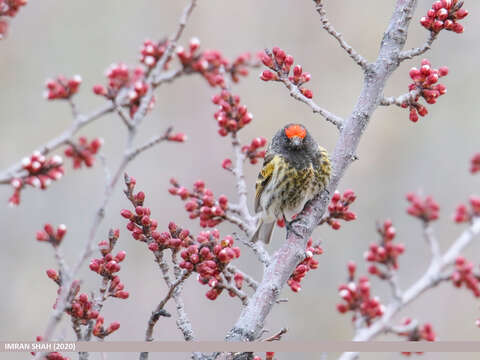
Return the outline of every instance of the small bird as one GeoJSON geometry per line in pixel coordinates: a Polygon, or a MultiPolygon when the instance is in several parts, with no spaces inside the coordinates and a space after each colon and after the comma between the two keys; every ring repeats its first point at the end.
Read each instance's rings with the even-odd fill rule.
{"type": "Polygon", "coordinates": [[[262,169],[259,174],[256,183],[255,211],[260,214],[257,228],[250,241],[254,242],[261,238],[267,245],[270,241],[275,223],[282,216],[288,228],[290,224],[287,219],[301,211],[306,203],[327,186],[330,178],[331,168],[328,152],[314,140],[304,126],[300,124],[288,124],[276,133],[267,149],[262,169]]]}

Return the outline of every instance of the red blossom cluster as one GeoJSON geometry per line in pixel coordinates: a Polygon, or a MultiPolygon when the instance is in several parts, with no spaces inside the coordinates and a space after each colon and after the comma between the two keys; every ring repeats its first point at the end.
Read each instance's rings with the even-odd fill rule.
{"type": "MultiPolygon", "coordinates": [[[[149,68],[154,68],[167,49],[168,44],[168,40],[163,40],[155,44],[152,40],[146,39],[143,44],[140,51],[141,55],[139,61],[149,68]]],[[[164,69],[168,69],[168,63],[171,58],[165,62],[164,69]]]]}
{"type": "Polygon", "coordinates": [[[321,222],[326,223],[332,227],[332,229],[336,230],[340,229],[341,225],[339,221],[334,219],[341,219],[347,221],[351,221],[356,219],[356,214],[349,210],[349,206],[356,200],[356,196],[353,190],[348,189],[344,191],[342,196],[338,190],[333,194],[328,209],[329,215],[321,222]]]}
{"type": "Polygon", "coordinates": [[[53,181],[59,180],[64,175],[63,161],[60,156],[56,155],[48,159],[36,150],[30,157],[26,157],[22,159],[22,168],[28,173],[23,176],[14,178],[10,181],[15,191],[9,200],[9,204],[13,206],[20,204],[20,191],[27,185],[45,190],[51,183],[53,181]]]}
{"type": "Polygon", "coordinates": [[[16,16],[18,12],[21,7],[27,4],[28,0],[0,0],[0,40],[6,35],[8,28],[8,22],[2,17],[8,17],[12,18],[16,16]]]}
{"type": "Polygon", "coordinates": [[[464,204],[460,204],[456,209],[454,217],[454,221],[457,223],[462,223],[471,222],[474,217],[480,216],[480,197],[475,196],[471,196],[469,200],[470,208],[469,208],[464,204]]]}
{"type": "MultiPolygon", "coordinates": [[[[272,352],[266,352],[265,359],[266,360],[274,360],[274,354],[276,353],[272,352]]],[[[255,360],[263,360],[262,357],[258,356],[256,356],[252,359],[255,360]]]]}
{"type": "MultiPolygon", "coordinates": [[[[103,241],[98,244],[103,258],[97,259],[93,259],[90,264],[90,269],[103,277],[103,285],[100,291],[100,299],[95,299],[94,295],[90,300],[86,293],[80,293],[80,282],[77,280],[73,281],[67,298],[71,299],[65,311],[71,318],[74,326],[90,326],[91,321],[96,320],[92,334],[100,338],[103,338],[119,328],[121,324],[114,322],[106,329],[102,328],[104,319],[99,314],[103,301],[109,296],[121,299],[125,299],[129,297],[129,292],[123,291],[124,287],[119,278],[116,274],[120,269],[119,263],[125,259],[126,253],[122,250],[114,257],[111,253],[119,237],[119,230],[110,230],[109,235],[109,241],[103,241]]],[[[61,242],[66,232],[66,225],[60,225],[55,233],[51,224],[46,224],[43,231],[37,232],[37,240],[50,242],[54,246],[58,246],[61,242]]],[[[55,282],[59,286],[58,293],[60,293],[62,285],[62,276],[55,269],[48,269],[46,272],[47,276],[55,282]]],[[[58,297],[53,307],[57,307],[58,297]]]]}
{"type": "Polygon", "coordinates": [[[72,301],[70,307],[66,309],[66,313],[72,317],[72,321],[78,322],[78,324],[83,325],[87,325],[90,320],[99,318],[99,312],[95,308],[94,303],[94,299],[90,299],[86,293],[79,293],[72,301]]]}
{"type": "Polygon", "coordinates": [[[177,47],[176,53],[178,58],[183,66],[185,72],[192,72],[197,73],[204,77],[211,86],[216,86],[225,87],[225,81],[224,74],[229,74],[233,82],[238,82],[240,76],[247,76],[249,72],[247,68],[258,66],[258,62],[252,61],[252,57],[250,53],[245,53],[240,55],[232,62],[225,58],[219,50],[205,50],[199,53],[200,43],[199,38],[192,38],[190,41],[188,51],[182,47],[177,47]]]}
{"type": "MultiPolygon", "coordinates": [[[[408,341],[419,341],[423,340],[432,342],[435,341],[436,335],[431,324],[426,322],[425,324],[416,326],[412,329],[408,331],[398,333],[398,335],[402,337],[406,337],[408,341]]],[[[412,318],[407,318],[402,321],[402,326],[407,326],[412,323],[412,318]]],[[[413,354],[410,352],[402,352],[402,354],[408,356],[413,354]]],[[[416,354],[423,354],[423,352],[416,352],[416,354]]]]}
{"type": "Polygon", "coordinates": [[[289,74],[295,59],[290,55],[287,55],[284,50],[283,50],[278,47],[273,47],[272,52],[273,53],[267,52],[262,53],[261,59],[264,65],[271,69],[263,71],[260,78],[265,81],[278,81],[282,78],[287,78],[293,85],[297,87],[302,94],[307,98],[311,99],[313,95],[312,91],[302,87],[306,82],[310,81],[311,77],[310,73],[303,72],[302,66],[298,64],[294,66],[292,75],[289,74]]]}
{"type": "Polygon", "coordinates": [[[258,137],[253,139],[250,145],[247,145],[243,146],[241,150],[250,161],[251,164],[255,164],[259,161],[257,160],[265,157],[266,152],[265,150],[261,150],[261,148],[265,147],[267,143],[267,139],[263,137],[258,137]]]}
{"type": "Polygon", "coordinates": [[[470,170],[471,174],[474,174],[480,171],[480,153],[475,153],[470,162],[470,170]]]}
{"type": "Polygon", "coordinates": [[[339,288],[339,295],[345,303],[339,303],[337,306],[337,310],[341,313],[345,313],[349,311],[353,312],[352,321],[356,321],[359,315],[369,327],[374,319],[383,315],[384,311],[384,306],[382,305],[377,297],[372,297],[370,291],[370,283],[368,277],[364,276],[360,277],[359,278],[356,284],[355,281],[356,264],[350,261],[347,266],[349,274],[349,279],[347,284],[341,284],[339,288]]]}
{"type": "Polygon", "coordinates": [[[419,195],[412,193],[407,193],[406,198],[410,205],[407,209],[407,213],[412,216],[416,217],[425,222],[433,221],[438,219],[439,215],[439,206],[437,202],[431,196],[427,196],[424,200],[419,195]]]}
{"type": "Polygon", "coordinates": [[[414,98],[404,102],[401,106],[410,109],[410,115],[409,117],[412,122],[417,122],[419,118],[418,115],[425,116],[428,112],[427,108],[418,102],[421,96],[429,104],[435,104],[438,97],[444,95],[447,91],[445,85],[441,84],[437,84],[439,78],[448,75],[448,67],[441,67],[438,69],[433,69],[430,62],[426,59],[422,60],[420,70],[414,67],[410,70],[409,75],[414,82],[409,85],[409,92],[416,92],[414,98]]]}
{"type": "Polygon", "coordinates": [[[472,292],[475,297],[480,297],[480,288],[479,279],[477,275],[473,271],[474,265],[463,257],[461,256],[456,258],[455,265],[455,270],[452,275],[451,278],[453,285],[459,288],[463,285],[468,288],[472,292]]]}
{"type": "Polygon", "coordinates": [[[59,74],[55,79],[50,79],[46,81],[46,90],[44,94],[45,98],[49,100],[62,99],[70,99],[73,95],[77,93],[80,85],[82,81],[82,79],[78,74],[69,79],[59,74]]]}
{"type": "MultiPolygon", "coordinates": [[[[150,209],[143,206],[145,194],[141,192],[134,194],[134,190],[136,183],[135,179],[126,175],[125,180],[127,187],[125,192],[135,209],[135,213],[125,209],[121,211],[121,215],[131,221],[127,225],[127,229],[131,231],[134,238],[147,243],[149,249],[157,256],[162,251],[168,248],[175,252],[179,251],[182,259],[179,266],[187,272],[198,272],[199,283],[208,284],[211,288],[205,295],[213,301],[226,288],[231,296],[238,296],[235,290],[241,290],[244,277],[240,274],[235,274],[233,279],[226,269],[229,263],[240,256],[240,249],[234,246],[234,239],[229,235],[220,240],[220,232],[216,229],[200,233],[194,238],[187,229],[182,229],[171,221],[168,226],[168,232],[157,232],[157,221],[150,218],[150,209]]],[[[195,188],[198,194],[205,190],[203,182],[197,182],[195,188]]],[[[188,190],[186,196],[181,189],[180,195],[185,200],[189,198],[188,190]]],[[[173,188],[177,191],[182,187],[173,188]]],[[[191,200],[196,198],[192,196],[191,200]]]]}
{"type": "MultiPolygon", "coordinates": [[[[70,360],[70,358],[64,356],[58,352],[50,352],[45,355],[44,356],[42,360],[70,360]]],[[[41,336],[37,336],[36,339],[37,342],[41,342],[43,339],[43,337],[41,336]]],[[[36,353],[35,352],[31,352],[31,355],[36,355],[36,353]]]]}
{"type": "Polygon", "coordinates": [[[312,256],[317,255],[322,255],[323,251],[319,244],[313,244],[312,238],[310,238],[307,243],[306,252],[306,256],[304,260],[298,265],[290,277],[287,283],[290,287],[292,291],[297,292],[301,290],[301,286],[300,283],[307,273],[308,271],[313,270],[318,268],[318,261],[312,256]]]}
{"type": "Polygon", "coordinates": [[[224,195],[220,195],[216,200],[212,191],[205,187],[204,181],[199,180],[194,183],[191,191],[180,185],[176,179],[173,178],[169,180],[172,186],[168,191],[171,195],[178,196],[183,200],[188,200],[185,204],[186,211],[190,213],[189,217],[192,219],[199,218],[201,228],[202,227],[214,227],[225,220],[226,211],[228,210],[228,198],[224,195]]]}
{"type": "MultiPolygon", "coordinates": [[[[201,284],[210,286],[210,288],[205,295],[209,300],[215,300],[226,288],[232,297],[237,296],[230,284],[232,280],[230,276],[225,270],[229,263],[240,256],[240,249],[234,246],[234,240],[232,236],[227,235],[221,241],[219,231],[215,228],[214,230],[201,232],[196,238],[196,242],[190,245],[180,253],[183,260],[180,264],[180,267],[188,271],[193,271],[198,273],[198,280],[201,284]]],[[[234,276],[233,283],[236,288],[240,290],[243,284],[243,275],[237,272],[234,276]]]]}
{"type": "Polygon", "coordinates": [[[119,276],[114,274],[120,271],[120,267],[119,263],[125,259],[126,255],[126,251],[120,251],[114,257],[112,254],[113,249],[119,237],[119,230],[109,230],[108,241],[102,241],[98,244],[100,252],[103,257],[92,259],[89,266],[92,271],[102,276],[105,282],[105,287],[103,297],[109,296],[122,299],[126,299],[129,297],[129,293],[124,290],[124,286],[121,282],[119,276]]]}
{"type": "Polygon", "coordinates": [[[73,169],[80,169],[83,163],[87,167],[92,167],[95,161],[95,155],[103,144],[103,139],[99,138],[95,138],[89,143],[86,137],[81,136],[78,140],[78,143],[70,143],[65,150],[64,153],[66,157],[72,158],[73,162],[73,169]]]}
{"type": "Polygon", "coordinates": [[[55,247],[60,245],[66,233],[67,229],[64,224],[59,225],[56,232],[51,224],[44,225],[44,230],[38,231],[36,234],[36,238],[38,241],[51,243],[50,244],[55,247]]]}
{"type": "MultiPolygon", "coordinates": [[[[383,224],[383,226],[378,226],[377,230],[381,237],[381,240],[379,244],[375,243],[370,244],[369,250],[364,255],[366,261],[386,266],[388,270],[394,269],[394,270],[398,269],[398,258],[405,250],[404,244],[394,244],[393,239],[395,238],[396,232],[390,220],[386,220],[383,224]]],[[[369,267],[369,274],[376,275],[383,279],[387,278],[389,275],[385,273],[374,264],[369,267]]]]}
{"type": "Polygon", "coordinates": [[[428,10],[427,15],[421,18],[420,21],[421,25],[432,32],[437,33],[444,29],[458,33],[463,33],[464,29],[462,25],[456,21],[463,19],[468,15],[468,11],[462,8],[464,2],[461,0],[438,0],[433,3],[432,8],[428,10]]]}
{"type": "Polygon", "coordinates": [[[120,323],[118,322],[113,322],[105,329],[103,325],[104,323],[104,319],[101,315],[96,318],[96,321],[92,331],[92,334],[97,337],[102,339],[109,335],[120,328],[120,323]]]}
{"type": "Polygon", "coordinates": [[[226,136],[230,133],[234,134],[252,121],[253,115],[249,113],[245,105],[240,105],[240,97],[236,95],[232,95],[229,91],[224,89],[221,93],[214,96],[211,101],[215,104],[219,106],[219,110],[215,112],[214,117],[217,121],[220,128],[217,132],[222,136],[226,136]]]}
{"type": "MultiPolygon", "coordinates": [[[[137,67],[132,70],[126,65],[122,63],[118,64],[112,64],[108,69],[106,73],[108,80],[108,87],[106,88],[102,85],[95,85],[93,88],[94,93],[105,97],[112,100],[115,99],[121,90],[126,90],[128,103],[125,106],[129,108],[130,112],[130,117],[134,115],[138,109],[142,98],[148,92],[148,85],[145,80],[145,70],[141,67],[137,67]]],[[[153,96],[146,110],[151,110],[155,103],[155,99],[153,96]]]]}

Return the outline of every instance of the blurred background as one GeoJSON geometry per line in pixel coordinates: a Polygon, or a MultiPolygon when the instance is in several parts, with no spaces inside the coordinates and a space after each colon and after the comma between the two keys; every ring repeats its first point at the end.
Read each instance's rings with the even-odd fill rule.
{"type": "MultiPolygon", "coordinates": [[[[377,241],[375,222],[391,218],[397,230],[397,241],[405,244],[407,252],[400,258],[399,283],[404,290],[426,270],[430,255],[422,237],[420,222],[406,215],[405,193],[416,190],[435,197],[441,207],[440,220],[434,225],[443,251],[465,228],[452,223],[454,207],[479,191],[479,178],[469,174],[469,161],[474,152],[480,151],[478,85],[480,2],[465,1],[470,14],[462,23],[466,30],[462,35],[444,31],[427,56],[435,67],[449,65],[450,75],[442,80],[449,93],[428,109],[430,113],[415,124],[408,120],[408,111],[395,107],[377,109],[361,141],[357,160],[342,179],[339,189],[353,188],[359,197],[352,207],[359,220],[344,224],[339,232],[326,227],[314,231],[314,239],[322,239],[324,251],[318,269],[306,275],[301,293],[295,294],[286,286],[281,294],[290,302],[276,305],[265,326],[273,333],[282,327],[290,329],[284,340],[350,340],[353,334],[351,317],[336,312],[338,285],[346,280],[346,262],[352,260],[359,261],[359,274],[367,271],[362,257],[370,242],[377,241]]],[[[95,83],[105,83],[104,70],[114,61],[137,65],[140,46],[145,38],[159,39],[173,32],[186,1],[61,1],[45,0],[28,3],[12,21],[8,38],[1,41],[0,74],[2,89],[0,99],[0,169],[6,168],[70,126],[72,120],[69,107],[65,102],[47,102],[42,96],[46,77],[80,74],[84,80],[76,100],[81,112],[89,112],[104,102],[90,90],[95,83]]],[[[66,176],[46,191],[26,189],[19,208],[9,208],[6,203],[13,190],[10,186],[0,187],[0,226],[2,230],[0,326],[0,340],[31,340],[44,331],[58,288],[45,274],[45,270],[56,266],[50,246],[35,241],[35,233],[47,222],[67,225],[68,232],[62,246],[67,262],[72,263],[84,246],[95,210],[103,199],[104,175],[100,162],[92,169],[74,171],[66,160],[66,176]]],[[[340,116],[348,116],[362,87],[362,72],[322,29],[312,1],[234,1],[199,1],[181,41],[185,45],[193,35],[201,39],[202,49],[220,49],[230,60],[242,53],[279,45],[313,75],[309,87],[317,103],[340,116]]],[[[233,156],[228,139],[218,137],[211,96],[215,93],[200,76],[189,76],[157,89],[155,110],[146,118],[136,139],[140,144],[171,125],[189,136],[187,144],[165,143],[144,153],[126,170],[137,179],[137,189],[147,192],[146,204],[163,231],[171,220],[198,233],[198,221],[190,221],[181,201],[167,192],[172,175],[188,188],[201,177],[216,195],[225,194],[234,202],[236,198],[234,179],[220,167],[224,158],[233,156]]],[[[131,295],[128,300],[109,299],[102,311],[106,322],[119,321],[122,327],[107,340],[143,340],[148,316],[166,292],[158,267],[144,244],[132,240],[118,211],[129,206],[120,183],[108,207],[96,242],[105,238],[110,227],[122,229],[117,249],[128,252],[119,275],[131,295]]],[[[238,134],[246,144],[258,135],[270,138],[278,128],[291,121],[304,123],[321,145],[333,152],[338,131],[305,105],[290,98],[284,86],[259,80],[256,69],[232,89],[253,114],[255,120],[238,134]]],[[[400,313],[397,322],[405,316],[432,323],[439,340],[478,340],[480,333],[474,322],[480,315],[480,305],[470,292],[447,283],[426,293],[400,313]]],[[[333,26],[367,59],[373,60],[396,1],[328,1],[326,8],[333,26]]],[[[192,278],[185,284],[184,301],[198,340],[222,340],[242,310],[239,300],[224,294],[213,302],[204,297],[207,289],[192,278]]],[[[111,169],[115,169],[122,154],[126,131],[118,116],[110,115],[86,127],[80,134],[105,139],[103,150],[111,169]]],[[[420,64],[420,58],[405,62],[388,82],[386,96],[405,94],[409,81],[408,70],[420,64]]],[[[433,1],[420,0],[413,20],[407,47],[422,45],[428,34],[418,23],[433,1]]],[[[155,330],[155,340],[182,340],[173,319],[161,318],[155,330]]],[[[248,249],[243,248],[238,264],[260,279],[261,267],[248,249]]],[[[81,274],[85,291],[98,289],[100,278],[85,266],[81,274]]],[[[251,208],[254,183],[261,165],[245,165],[251,208]]],[[[373,291],[386,303],[390,295],[388,285],[373,279],[373,291]]],[[[478,238],[465,254],[469,260],[480,263],[478,238]]],[[[57,334],[67,339],[75,338],[66,317],[57,334]]],[[[277,229],[269,251],[274,251],[282,242],[285,230],[277,229]]],[[[361,358],[380,359],[401,359],[401,354],[367,354],[361,358]]],[[[152,358],[184,359],[186,354],[155,354],[152,358]]],[[[451,354],[425,354],[424,359],[451,359],[451,354]]],[[[321,358],[312,354],[294,354],[296,359],[321,358]]],[[[234,230],[232,226],[221,224],[222,236],[234,230]]],[[[476,359],[478,355],[462,353],[457,359],[476,359]]],[[[114,354],[117,359],[131,358],[134,354],[114,354]]],[[[13,359],[24,359],[26,354],[8,354],[13,359]]],[[[293,354],[278,354],[278,359],[290,359],[293,354]]],[[[175,313],[171,303],[166,309],[175,313]]]]}

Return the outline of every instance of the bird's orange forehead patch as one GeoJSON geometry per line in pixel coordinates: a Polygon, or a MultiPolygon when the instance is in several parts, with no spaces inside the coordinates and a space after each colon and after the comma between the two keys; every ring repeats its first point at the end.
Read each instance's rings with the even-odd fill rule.
{"type": "Polygon", "coordinates": [[[302,139],[306,136],[306,132],[305,128],[300,125],[291,125],[285,129],[285,134],[289,139],[293,137],[299,137],[302,139]]]}

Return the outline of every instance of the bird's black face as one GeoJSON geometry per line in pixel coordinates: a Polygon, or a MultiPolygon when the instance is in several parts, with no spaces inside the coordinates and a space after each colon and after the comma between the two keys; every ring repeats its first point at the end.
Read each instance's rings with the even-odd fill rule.
{"type": "Polygon", "coordinates": [[[298,150],[302,149],[304,145],[304,141],[307,135],[307,131],[302,125],[296,124],[287,125],[284,129],[284,136],[286,140],[286,146],[292,150],[298,150]]]}

